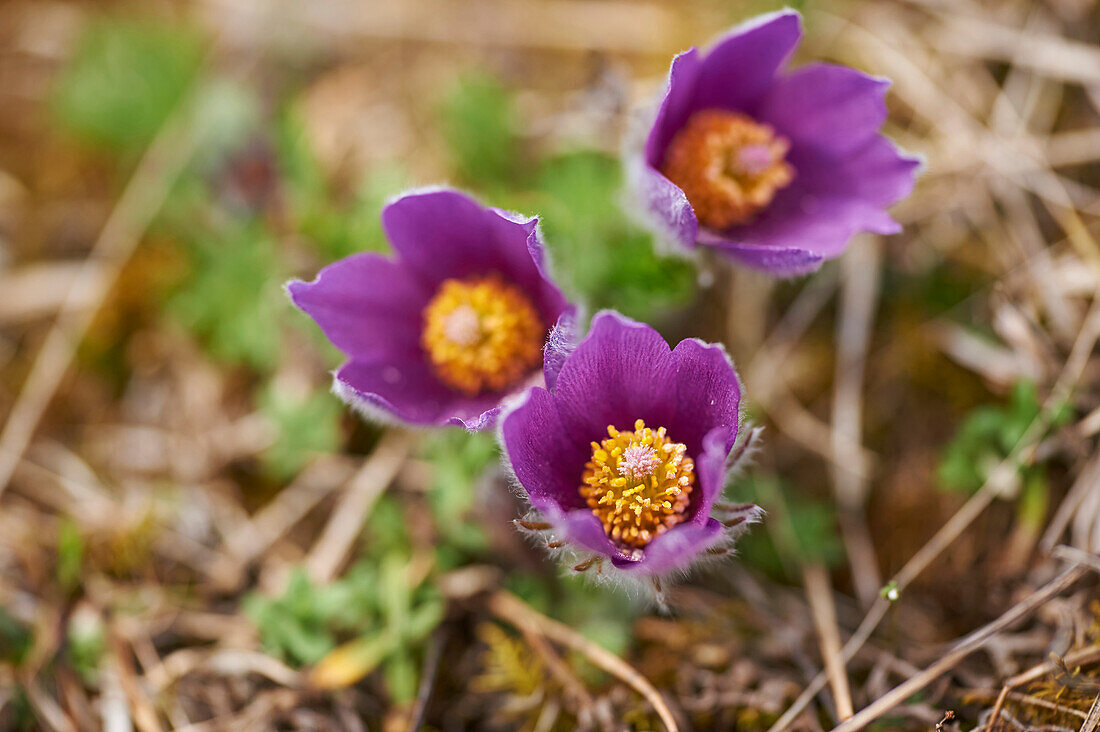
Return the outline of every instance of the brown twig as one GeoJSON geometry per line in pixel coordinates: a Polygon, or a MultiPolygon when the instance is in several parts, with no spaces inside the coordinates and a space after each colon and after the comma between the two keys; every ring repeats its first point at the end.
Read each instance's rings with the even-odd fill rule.
{"type": "Polygon", "coordinates": [[[1094,700],[1080,728],[1079,732],[1095,732],[1100,726],[1100,693],[1094,700]]]}
{"type": "Polygon", "coordinates": [[[1061,545],[1056,547],[1052,551],[1052,556],[1084,566],[1100,574],[1100,556],[1069,546],[1061,545]]]}
{"type": "Polygon", "coordinates": [[[147,149],[70,288],[55,321],[35,359],[34,364],[0,434],[0,496],[4,491],[23,456],[43,415],[67,372],[79,345],[92,323],[96,313],[144,234],[165,201],[173,184],[190,159],[199,140],[190,118],[191,104],[189,96],[181,102],[147,149]]]}
{"type": "Polygon", "coordinates": [[[315,582],[325,583],[333,578],[343,562],[375,503],[399,470],[415,441],[410,433],[392,429],[384,436],[352,479],[331,513],[329,521],[305,562],[306,571],[315,582]]]}
{"type": "MultiPolygon", "coordinates": [[[[1059,378],[1039,415],[1033,420],[1007,457],[996,466],[980,489],[916,552],[894,577],[898,591],[902,591],[934,561],[992,502],[999,493],[1005,471],[1015,470],[1017,465],[1028,462],[1038,443],[1039,438],[1048,428],[1056,407],[1063,403],[1078,380],[1100,335],[1100,297],[1094,297],[1092,305],[1059,378]]],[[[888,611],[891,601],[879,597],[871,607],[855,632],[842,649],[842,656],[846,662],[851,660],[869,638],[888,611]]],[[[786,729],[825,685],[826,675],[823,671],[813,678],[806,688],[768,731],[779,732],[786,729]]]]}
{"type": "Polygon", "coordinates": [[[1033,667],[1027,671],[1012,677],[1006,680],[996,700],[986,727],[991,729],[999,716],[1010,690],[1054,672],[1065,666],[1074,666],[1100,659],[1100,646],[1092,646],[1070,654],[1062,659],[1054,659],[1033,667]]]}
{"type": "Polygon", "coordinates": [[[1067,589],[1088,571],[1083,567],[1075,566],[1065,570],[1057,577],[1006,612],[996,620],[960,640],[942,657],[919,674],[900,684],[846,721],[834,728],[834,732],[853,732],[866,726],[933,681],[975,650],[982,647],[996,634],[1008,628],[1035,609],[1067,589]]]}
{"type": "Polygon", "coordinates": [[[807,595],[815,627],[817,631],[826,671],[836,704],[838,721],[844,721],[853,715],[853,705],[844,661],[841,655],[841,644],[832,592],[826,568],[820,564],[811,564],[804,568],[803,574],[807,595]]]}
{"type": "Polygon", "coordinates": [[[531,632],[541,634],[549,639],[566,646],[582,654],[594,665],[609,673],[633,688],[651,704],[669,732],[678,732],[679,727],[670,709],[662,696],[648,680],[632,667],[614,654],[586,639],[571,628],[536,611],[511,593],[502,590],[493,594],[489,600],[489,608],[494,614],[518,628],[526,628],[531,632]]]}
{"type": "Polygon", "coordinates": [[[878,297],[881,262],[881,244],[873,239],[855,246],[842,258],[841,265],[843,272],[837,342],[836,382],[833,396],[832,419],[834,458],[831,471],[840,513],[840,525],[850,563],[857,596],[862,606],[867,607],[873,602],[883,582],[864,513],[869,482],[866,475],[850,468],[844,458],[845,444],[862,444],[862,391],[867,354],[878,297]]]}
{"type": "Polygon", "coordinates": [[[437,677],[444,650],[451,633],[451,626],[445,622],[434,632],[426,653],[417,696],[410,715],[409,732],[418,732],[424,726],[431,697],[437,677]]]}

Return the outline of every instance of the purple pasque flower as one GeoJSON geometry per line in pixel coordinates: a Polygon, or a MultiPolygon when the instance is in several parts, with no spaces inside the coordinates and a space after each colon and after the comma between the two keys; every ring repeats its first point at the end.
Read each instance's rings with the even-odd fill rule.
{"type": "Polygon", "coordinates": [[[732,465],[752,442],[741,428],[742,391],[739,379],[722,346],[684,339],[673,350],[652,327],[606,310],[594,318],[590,332],[572,351],[547,370],[547,388],[534,387],[500,422],[500,434],[507,460],[535,512],[519,525],[537,534],[553,549],[561,551],[577,571],[622,578],[651,578],[684,569],[696,559],[722,552],[761,513],[756,506],[716,506],[732,465]]]}
{"type": "Polygon", "coordinates": [[[663,237],[687,248],[709,246],[742,264],[780,276],[793,276],[814,270],[825,260],[839,256],[853,235],[864,230],[888,235],[901,230],[885,209],[910,194],[919,161],[903,154],[879,131],[887,116],[884,95],[890,82],[844,66],[816,63],[788,72],[782,68],[801,38],[800,16],[792,10],[766,14],[729,31],[704,55],[694,47],[673,59],[667,84],[645,141],[628,158],[630,188],[645,220],[663,237]]]}
{"type": "Polygon", "coordinates": [[[552,327],[572,320],[575,310],[547,274],[537,220],[486,207],[464,194],[447,188],[410,191],[387,205],[382,212],[382,225],[396,255],[392,258],[373,253],[358,253],[323,268],[312,282],[293,281],[286,287],[295,305],[312,317],[332,343],[349,358],[335,373],[334,390],[343,400],[371,416],[417,425],[460,425],[474,431],[494,423],[505,397],[541,380],[544,345],[552,327]]]}

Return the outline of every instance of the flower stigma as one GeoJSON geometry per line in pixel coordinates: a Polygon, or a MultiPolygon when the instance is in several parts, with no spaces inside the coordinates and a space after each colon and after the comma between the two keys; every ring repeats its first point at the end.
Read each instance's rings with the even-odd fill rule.
{"type": "Polygon", "coordinates": [[[658,536],[685,520],[695,479],[693,459],[686,455],[686,445],[671,441],[663,426],[656,430],[646,427],[643,420],[637,419],[633,431],[620,431],[610,424],[607,429],[608,438],[591,444],[591,458],[585,466],[580,492],[589,507],[599,519],[611,540],[624,548],[641,549],[658,536]]]}
{"type": "Polygon", "coordinates": [[[695,112],[669,143],[661,172],[685,193],[700,224],[711,229],[721,230],[749,221],[772,201],[779,190],[790,184],[794,177],[794,168],[784,160],[790,146],[787,140],[775,134],[773,129],[737,112],[712,109],[695,112]]]}
{"type": "Polygon", "coordinates": [[[494,273],[462,279],[446,279],[423,311],[424,327],[420,341],[438,378],[446,385],[468,395],[507,389],[529,374],[542,360],[542,348],[546,329],[539,314],[528,298],[516,287],[494,273]]]}

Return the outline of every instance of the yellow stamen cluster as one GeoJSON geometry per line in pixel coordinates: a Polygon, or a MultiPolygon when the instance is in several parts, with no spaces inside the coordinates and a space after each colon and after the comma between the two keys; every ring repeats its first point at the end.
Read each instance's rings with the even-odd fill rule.
{"type": "Polygon", "coordinates": [[[662,173],[684,191],[701,225],[718,230],[746,222],[773,200],[777,192],[793,180],[795,170],[783,160],[790,146],[786,139],[775,135],[773,129],[739,113],[714,109],[695,112],[667,147],[662,173]]]}
{"type": "Polygon", "coordinates": [[[424,325],[421,343],[438,377],[447,385],[468,395],[507,389],[528,375],[541,361],[546,329],[538,312],[520,290],[494,274],[445,281],[423,311],[424,325]]]}
{"type": "Polygon", "coordinates": [[[670,441],[663,426],[656,430],[646,427],[643,420],[637,419],[633,431],[620,431],[608,425],[608,437],[600,443],[591,442],[592,456],[585,468],[580,493],[600,521],[611,540],[623,547],[639,549],[684,520],[695,478],[693,460],[686,455],[686,445],[670,441]]]}

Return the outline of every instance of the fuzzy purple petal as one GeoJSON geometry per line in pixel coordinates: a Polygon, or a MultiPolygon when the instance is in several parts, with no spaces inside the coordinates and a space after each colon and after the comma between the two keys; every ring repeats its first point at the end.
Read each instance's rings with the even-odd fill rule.
{"type": "Polygon", "coordinates": [[[696,559],[699,554],[722,538],[722,524],[714,519],[708,519],[702,523],[680,524],[649,543],[640,559],[631,559],[621,556],[612,556],[611,560],[614,566],[621,570],[647,575],[660,574],[684,568],[696,559]]]}
{"type": "Polygon", "coordinates": [[[693,49],[674,58],[665,92],[639,161],[632,165],[630,180],[648,223],[667,238],[689,248],[699,245],[714,247],[739,263],[780,276],[792,276],[816,270],[824,260],[837,256],[860,230],[892,235],[901,229],[885,209],[910,194],[918,162],[900,153],[879,131],[886,117],[885,93],[889,82],[840,65],[814,64],[785,75],[781,69],[801,38],[800,18],[793,10],[770,14],[733,29],[703,55],[693,49]],[[742,112],[772,127],[792,144],[786,160],[796,169],[795,178],[753,222],[720,233],[701,228],[683,192],[659,172],[669,143],[694,112],[716,108],[742,112]]]}
{"type": "Polygon", "coordinates": [[[570,510],[566,514],[557,515],[551,514],[547,516],[558,534],[583,548],[601,555],[611,557],[613,561],[617,558],[625,558],[624,553],[611,542],[602,524],[595,514],[589,508],[570,510]]]}
{"type": "Polygon", "coordinates": [[[545,385],[547,389],[552,391],[555,387],[558,376],[566,360],[576,348],[577,342],[575,311],[569,310],[560,317],[548,336],[544,349],[544,360],[543,371],[545,385]]]}
{"type": "Polygon", "coordinates": [[[703,56],[694,48],[676,56],[671,66],[668,83],[645,147],[645,160],[655,169],[660,169],[667,145],[693,112],[708,108],[746,110],[752,107],[767,91],[779,69],[797,45],[801,36],[800,18],[795,11],[786,10],[761,16],[736,27],[724,36],[703,56]]]}
{"type": "Polygon", "coordinates": [[[707,243],[748,264],[779,273],[783,270],[798,272],[803,261],[808,265],[814,264],[803,252],[825,259],[837,256],[845,247],[852,236],[861,231],[889,234],[897,233],[901,228],[884,208],[911,192],[919,161],[901,154],[890,140],[875,136],[858,151],[841,160],[828,160],[810,151],[793,151],[790,160],[799,170],[792,186],[781,192],[765,212],[751,224],[733,229],[723,235],[708,236],[707,243]],[[765,247],[784,253],[771,260],[751,251],[752,247],[765,247]]]}
{"type": "Polygon", "coordinates": [[[724,490],[729,470],[728,459],[730,450],[728,446],[736,433],[736,428],[722,427],[715,427],[702,439],[702,447],[695,457],[696,487],[697,495],[693,497],[691,523],[698,524],[704,522],[708,519],[715,502],[724,490]]]}
{"type": "Polygon", "coordinates": [[[751,110],[772,85],[777,74],[799,43],[802,33],[800,15],[792,10],[784,10],[757,17],[733,29],[714,45],[703,58],[697,78],[691,104],[692,111],[713,108],[741,111],[751,110]]]}
{"type": "Polygon", "coordinates": [[[383,419],[390,416],[411,424],[436,426],[455,425],[474,431],[491,426],[501,410],[502,393],[488,393],[470,397],[448,388],[437,379],[431,368],[422,357],[410,356],[404,360],[364,361],[352,359],[339,368],[335,375],[334,391],[351,405],[383,419]]]}
{"type": "Polygon", "coordinates": [[[825,256],[800,247],[780,245],[762,246],[757,242],[746,242],[723,237],[709,232],[700,236],[699,243],[714,248],[743,265],[781,277],[791,277],[808,273],[817,270],[825,260],[825,256]]]}
{"type": "Polygon", "coordinates": [[[803,67],[776,81],[762,100],[755,113],[756,120],[772,125],[795,146],[820,152],[838,160],[858,151],[861,147],[877,135],[887,116],[885,95],[890,83],[887,79],[871,76],[852,68],[816,62],[803,67]]]}
{"type": "Polygon", "coordinates": [[[642,419],[652,426],[667,425],[675,413],[676,404],[669,388],[675,372],[670,348],[661,335],[648,325],[631,320],[611,311],[603,311],[595,316],[589,333],[565,363],[558,377],[554,394],[564,428],[586,442],[606,438],[608,425],[631,430],[636,419],[642,419]]]}
{"type": "Polygon", "coordinates": [[[421,314],[431,294],[406,268],[375,253],[363,253],[348,257],[323,268],[312,282],[291,281],[286,288],[294,304],[310,316],[334,345],[348,356],[369,359],[380,358],[387,354],[401,356],[418,352],[421,314]]]}
{"type": "Polygon", "coordinates": [[[630,174],[633,187],[643,214],[651,225],[664,237],[686,248],[695,247],[699,232],[698,220],[684,192],[661,173],[648,164],[634,165],[630,174]]]}
{"type": "Polygon", "coordinates": [[[675,134],[684,124],[693,110],[691,103],[701,64],[699,51],[694,47],[673,58],[663,97],[657,111],[653,125],[645,143],[645,161],[654,168],[660,168],[663,161],[665,150],[675,134]]]}
{"type": "Polygon", "coordinates": [[[727,454],[736,440],[740,418],[741,384],[728,355],[720,345],[708,344],[696,339],[688,339],[680,342],[672,352],[672,359],[675,364],[674,384],[676,408],[675,416],[666,425],[675,439],[697,449],[704,437],[717,427],[732,428],[724,447],[727,454]]]}
{"type": "Polygon", "coordinates": [[[547,515],[583,507],[585,503],[579,492],[584,466],[590,455],[589,441],[566,429],[562,422],[554,397],[544,389],[535,387],[528,391],[524,400],[505,416],[501,423],[501,438],[507,458],[517,479],[527,493],[533,506],[547,515]]]}
{"type": "Polygon", "coordinates": [[[388,205],[383,213],[383,225],[398,255],[392,260],[373,253],[354,255],[324,268],[313,282],[292,281],[286,289],[295,304],[310,315],[334,344],[350,358],[337,373],[333,389],[348,402],[376,416],[425,425],[460,425],[474,431],[492,425],[502,409],[502,401],[511,393],[528,387],[538,373],[506,393],[494,392],[469,397],[440,383],[420,344],[423,311],[443,280],[496,272],[531,298],[547,328],[574,315],[575,309],[547,276],[537,221],[483,206],[467,196],[451,189],[411,192],[388,205]]]}
{"type": "Polygon", "coordinates": [[[497,272],[516,285],[532,299],[546,323],[552,325],[570,305],[560,291],[549,280],[544,269],[544,253],[535,218],[525,219],[497,209],[483,207],[467,195],[447,189],[408,193],[386,206],[382,213],[383,227],[401,262],[433,291],[445,280],[497,272]]]}
{"type": "Polygon", "coordinates": [[[728,476],[728,456],[737,439],[740,420],[741,384],[723,348],[688,339],[671,350],[655,329],[606,310],[595,316],[589,334],[564,361],[555,378],[548,376],[553,392],[534,387],[501,422],[501,440],[516,477],[532,503],[554,527],[559,536],[580,547],[610,558],[616,567],[645,574],[664,572],[687,565],[705,548],[719,539],[723,526],[708,516],[728,476]],[[670,438],[685,443],[696,465],[696,487],[687,521],[650,543],[640,558],[615,547],[579,493],[584,467],[590,456],[590,442],[604,438],[607,423],[628,430],[639,417],[653,426],[668,426],[670,438]]]}

